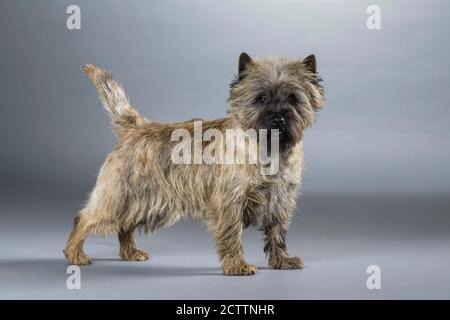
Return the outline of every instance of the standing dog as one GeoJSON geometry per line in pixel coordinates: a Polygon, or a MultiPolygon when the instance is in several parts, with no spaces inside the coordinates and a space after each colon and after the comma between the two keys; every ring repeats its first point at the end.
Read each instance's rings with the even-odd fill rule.
{"type": "MultiPolygon", "coordinates": [[[[281,58],[253,59],[243,52],[239,57],[238,75],[232,83],[230,91],[228,117],[203,122],[202,133],[210,128],[225,134],[228,129],[247,130],[269,130],[268,136],[279,138],[279,150],[270,150],[270,154],[278,152],[279,158],[278,171],[274,174],[261,174],[261,164],[173,163],[172,152],[178,142],[173,141],[173,132],[180,129],[194,136],[194,142],[201,138],[195,131],[195,120],[176,123],[161,123],[149,120],[132,108],[121,86],[107,73],[92,64],[83,67],[97,89],[98,94],[110,116],[118,141],[114,149],[108,156],[99,173],[96,184],[86,205],[77,216],[64,252],[69,263],[80,265],[88,264],[92,261],[83,251],[84,240],[91,233],[103,235],[117,232],[120,244],[120,257],[125,260],[147,260],[149,255],[146,251],[137,248],[134,238],[135,228],[142,228],[147,232],[152,232],[158,228],[171,225],[188,214],[204,221],[214,238],[224,274],[229,275],[252,275],[258,269],[244,260],[242,241],[243,228],[249,225],[257,226],[265,235],[264,251],[268,255],[269,265],[277,269],[299,269],[304,264],[300,258],[288,256],[285,240],[287,229],[295,207],[300,185],[303,159],[302,139],[304,130],[313,124],[316,113],[324,104],[324,94],[317,71],[315,56],[311,55],[302,60],[281,58]]],[[[201,141],[201,147],[219,146],[219,140],[201,141]]],[[[238,147],[236,153],[244,152],[238,147]]]]}

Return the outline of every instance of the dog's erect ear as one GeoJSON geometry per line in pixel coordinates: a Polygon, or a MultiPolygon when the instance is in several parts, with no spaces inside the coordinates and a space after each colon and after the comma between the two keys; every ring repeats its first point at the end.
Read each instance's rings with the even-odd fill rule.
{"type": "Polygon", "coordinates": [[[308,56],[302,61],[305,66],[307,70],[315,74],[317,73],[317,64],[316,59],[314,54],[308,56]]]}
{"type": "Polygon", "coordinates": [[[239,57],[238,73],[241,74],[247,68],[248,64],[252,62],[252,60],[250,56],[247,54],[248,53],[242,52],[239,57]]]}

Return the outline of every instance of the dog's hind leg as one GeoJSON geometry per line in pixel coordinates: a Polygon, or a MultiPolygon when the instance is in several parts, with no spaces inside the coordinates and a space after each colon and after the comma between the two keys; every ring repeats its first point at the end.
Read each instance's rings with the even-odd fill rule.
{"type": "Polygon", "coordinates": [[[149,259],[149,253],[141,249],[137,248],[134,236],[135,231],[136,227],[131,227],[123,228],[118,232],[118,236],[120,245],[120,256],[123,260],[136,261],[144,261],[149,259]]]}
{"type": "Polygon", "coordinates": [[[79,214],[74,221],[74,226],[72,230],[65,248],[64,254],[69,263],[73,265],[86,265],[91,263],[91,259],[83,252],[83,246],[85,238],[91,233],[94,225],[94,221],[89,217],[85,214],[79,214]]]}

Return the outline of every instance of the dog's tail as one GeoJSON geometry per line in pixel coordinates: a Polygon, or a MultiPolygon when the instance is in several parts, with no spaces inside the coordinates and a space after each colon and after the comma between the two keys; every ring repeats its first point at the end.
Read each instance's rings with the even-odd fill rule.
{"type": "Polygon", "coordinates": [[[82,66],[82,70],[90,77],[97,91],[98,95],[109,115],[111,119],[112,126],[117,135],[120,136],[130,129],[135,129],[144,125],[149,122],[145,117],[141,115],[131,106],[121,85],[113,79],[111,74],[92,64],[87,64],[82,66]]]}

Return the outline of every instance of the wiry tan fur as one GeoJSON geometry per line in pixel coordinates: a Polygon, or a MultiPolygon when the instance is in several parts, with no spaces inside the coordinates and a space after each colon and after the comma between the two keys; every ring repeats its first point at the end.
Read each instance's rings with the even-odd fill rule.
{"type": "MultiPolygon", "coordinates": [[[[161,123],[148,120],[131,107],[121,86],[107,73],[94,65],[87,65],[82,68],[90,77],[96,88],[99,96],[110,115],[118,140],[114,150],[109,154],[98,175],[96,184],[86,205],[77,216],[65,250],[65,255],[69,263],[79,265],[91,263],[91,259],[83,252],[83,242],[89,234],[107,235],[113,233],[118,234],[120,243],[120,256],[126,260],[148,260],[148,253],[136,247],[133,234],[138,227],[149,233],[163,226],[169,226],[188,215],[205,222],[216,242],[217,251],[226,275],[253,275],[258,269],[244,260],[242,241],[243,228],[250,224],[259,227],[265,234],[265,251],[268,255],[270,267],[282,269],[295,269],[303,267],[301,258],[288,256],[285,241],[285,237],[292,214],[295,207],[301,180],[301,170],[303,161],[302,132],[313,123],[315,113],[323,104],[323,93],[315,69],[315,61],[281,59],[252,60],[247,56],[242,56],[239,77],[232,86],[229,101],[229,115],[225,118],[203,122],[203,131],[213,127],[224,133],[227,128],[261,128],[261,112],[254,103],[255,97],[261,90],[292,90],[301,97],[301,110],[294,116],[292,128],[294,140],[281,152],[279,172],[275,175],[261,175],[259,164],[190,164],[174,164],[171,160],[171,151],[176,142],[171,142],[171,134],[175,129],[184,128],[193,133],[193,120],[177,123],[161,123]]],[[[247,151],[237,148],[237,153],[247,151]]]]}

